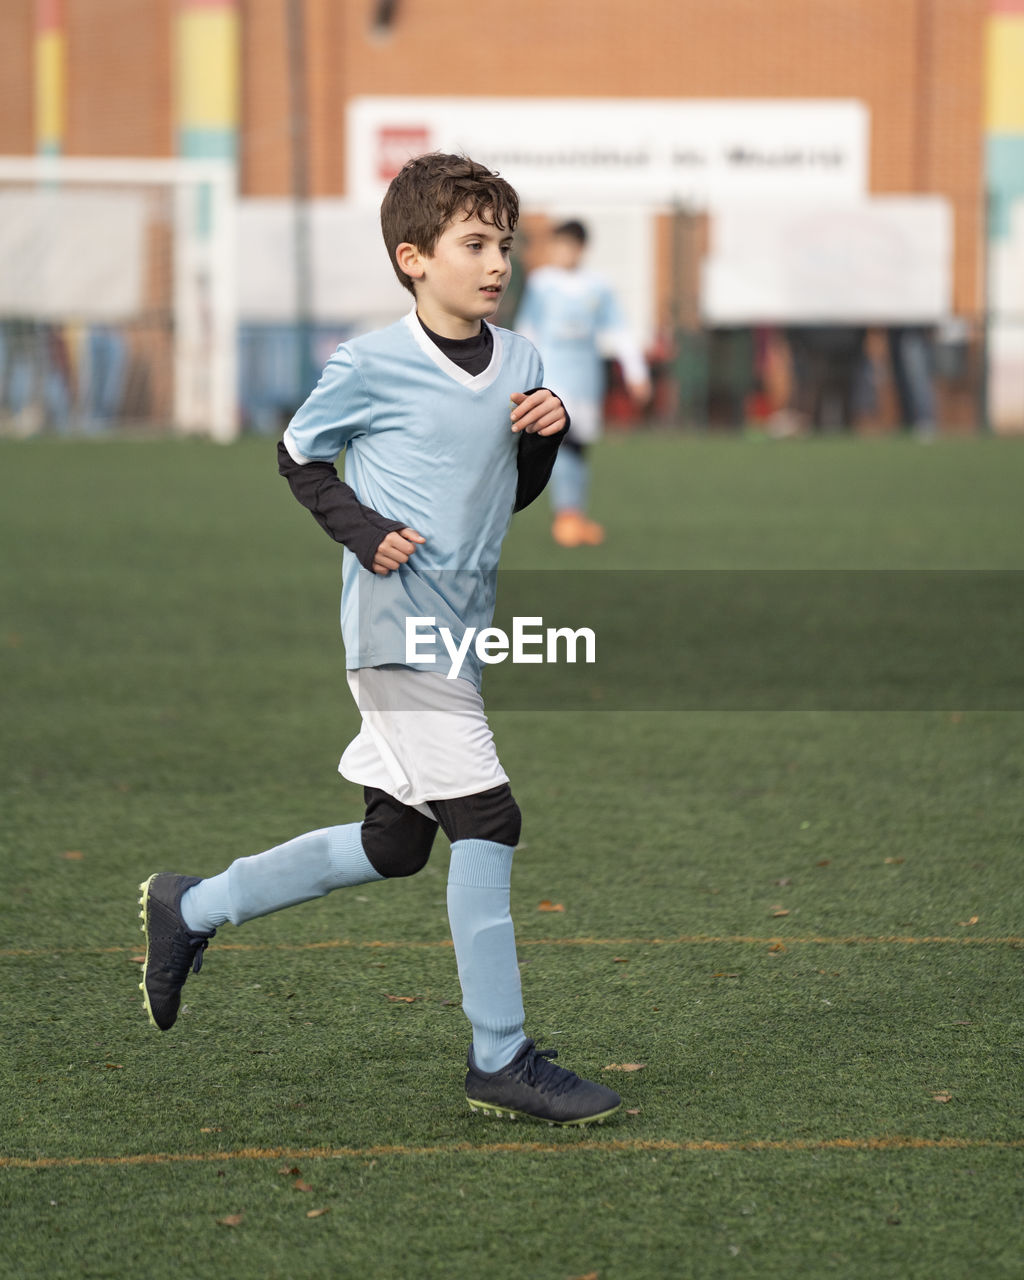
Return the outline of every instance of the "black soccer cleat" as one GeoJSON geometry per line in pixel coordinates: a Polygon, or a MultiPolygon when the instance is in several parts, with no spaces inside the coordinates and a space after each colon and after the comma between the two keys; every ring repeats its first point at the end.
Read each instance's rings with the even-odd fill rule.
{"type": "Polygon", "coordinates": [[[535,1050],[535,1041],[527,1040],[515,1058],[498,1072],[483,1073],[476,1068],[470,1049],[466,1082],[467,1100],[472,1111],[511,1119],[530,1118],[561,1126],[584,1126],[593,1122],[601,1123],[621,1106],[619,1094],[606,1086],[583,1079],[571,1071],[557,1066],[551,1061],[558,1055],[556,1050],[535,1050]]]}
{"type": "Polygon", "coordinates": [[[142,981],[139,985],[144,997],[144,1005],[152,1024],[163,1031],[169,1029],[177,1019],[183,986],[190,970],[199,973],[204,952],[213,933],[194,933],[187,928],[180,912],[180,902],[185,891],[201,881],[199,877],[157,872],[141,885],[140,914],[147,941],[142,981]]]}

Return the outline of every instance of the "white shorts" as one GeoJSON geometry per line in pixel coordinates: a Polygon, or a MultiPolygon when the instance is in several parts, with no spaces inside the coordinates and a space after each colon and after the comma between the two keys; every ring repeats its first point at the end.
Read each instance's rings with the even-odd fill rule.
{"type": "Polygon", "coordinates": [[[347,672],[348,683],[362,716],[360,732],[347,747],[339,764],[339,773],[356,784],[378,788],[433,818],[425,801],[471,796],[509,781],[499,761],[479,690],[468,681],[399,666],[354,669],[347,672]]]}

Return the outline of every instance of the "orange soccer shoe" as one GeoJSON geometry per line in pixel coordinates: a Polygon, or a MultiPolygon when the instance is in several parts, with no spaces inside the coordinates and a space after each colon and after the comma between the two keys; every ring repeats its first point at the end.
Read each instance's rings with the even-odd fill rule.
{"type": "Polygon", "coordinates": [[[584,545],[599,546],[604,540],[605,533],[604,528],[600,524],[585,517],[581,517],[581,538],[584,545]]]}
{"type": "Polygon", "coordinates": [[[556,515],[552,528],[552,537],[557,544],[564,547],[572,548],[585,544],[584,531],[585,520],[577,510],[560,510],[556,515]]]}
{"type": "Polygon", "coordinates": [[[604,528],[599,524],[589,519],[577,510],[563,510],[558,512],[552,527],[552,538],[562,547],[578,547],[583,545],[596,546],[604,541],[604,528]]]}

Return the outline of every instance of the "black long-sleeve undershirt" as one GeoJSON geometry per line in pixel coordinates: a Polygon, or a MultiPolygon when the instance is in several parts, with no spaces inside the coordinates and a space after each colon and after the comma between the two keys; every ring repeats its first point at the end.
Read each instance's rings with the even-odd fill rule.
{"type": "Polygon", "coordinates": [[[333,464],[323,461],[312,461],[303,464],[295,463],[282,440],[277,447],[279,473],[286,478],[296,499],[311,512],[322,528],[336,541],[350,549],[365,568],[372,570],[375,553],[387,533],[404,529],[406,522],[389,519],[359,501],[353,489],[341,480],[333,464]]]}
{"type": "Polygon", "coordinates": [[[513,512],[517,513],[527,507],[543,492],[551,476],[558,450],[568,432],[568,413],[566,426],[554,435],[542,436],[536,433],[521,433],[519,440],[517,458],[518,477],[516,495],[513,512]]]}

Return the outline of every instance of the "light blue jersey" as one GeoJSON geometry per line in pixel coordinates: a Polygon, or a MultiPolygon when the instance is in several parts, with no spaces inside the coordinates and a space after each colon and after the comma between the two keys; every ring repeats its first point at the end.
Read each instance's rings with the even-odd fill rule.
{"type": "MultiPolygon", "coordinates": [[[[341,620],[348,669],[396,664],[445,674],[452,664],[438,632],[445,626],[457,641],[468,627],[489,627],[493,615],[499,554],[511,517],[516,493],[518,436],[510,428],[511,395],[543,385],[542,363],[532,344],[519,335],[493,327],[493,354],[488,368],[474,377],[449,360],[424,331],[413,311],[392,326],[342,344],[330,359],[317,386],[287,428],[283,442],[295,462],[334,461],[345,450],[345,479],[361,502],[388,518],[399,520],[425,537],[406,565],[382,577],[364,569],[349,549],[344,551],[341,620]],[[418,652],[435,655],[435,662],[407,662],[407,618],[435,617],[435,644],[421,643],[418,652]]],[[[481,668],[471,649],[459,674],[479,684],[481,668]]]]}
{"type": "MultiPolygon", "coordinates": [[[[584,270],[545,266],[528,276],[516,321],[517,328],[536,344],[543,358],[547,377],[570,406],[601,401],[604,393],[604,371],[600,340],[616,349],[628,341],[623,318],[610,286],[599,276],[584,270]]],[[[631,359],[627,376],[632,376],[635,360],[631,359]]],[[[645,370],[641,366],[639,376],[644,376],[645,370]]]]}

